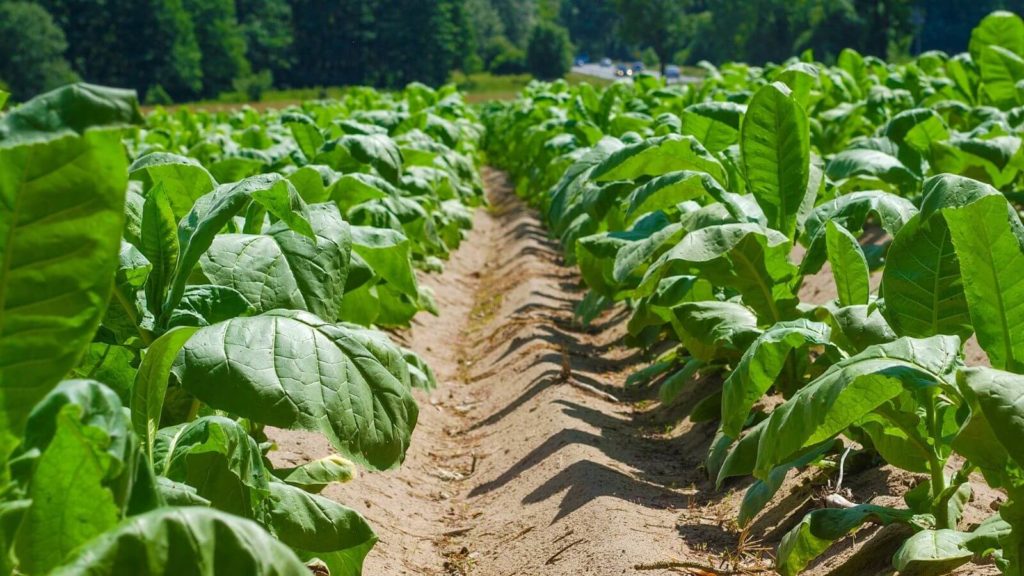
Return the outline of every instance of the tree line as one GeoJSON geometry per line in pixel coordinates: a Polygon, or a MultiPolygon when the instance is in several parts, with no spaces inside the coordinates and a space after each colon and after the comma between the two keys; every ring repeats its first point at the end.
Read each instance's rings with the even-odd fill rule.
{"type": "Polygon", "coordinates": [[[242,92],[253,98],[271,86],[298,88],[358,84],[395,87],[415,80],[436,85],[449,80],[452,70],[503,74],[528,73],[547,78],[564,75],[574,54],[596,58],[639,59],[652,66],[738,60],[759,64],[811,50],[816,58],[829,61],[844,47],[889,58],[933,48],[955,53],[965,48],[971,25],[993,9],[1024,10],[1022,0],[35,0],[0,0],[0,83],[20,99],[75,79],[134,88],[151,103],[216,97],[225,92],[242,92]]]}

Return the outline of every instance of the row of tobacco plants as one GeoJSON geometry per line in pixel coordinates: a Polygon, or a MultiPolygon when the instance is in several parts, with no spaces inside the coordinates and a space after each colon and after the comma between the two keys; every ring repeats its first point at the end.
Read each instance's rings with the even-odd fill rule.
{"type": "Polygon", "coordinates": [[[920,475],[921,483],[905,495],[905,508],[845,503],[812,511],[783,538],[775,556],[778,573],[798,574],[830,546],[865,523],[906,524],[912,533],[891,560],[902,574],[942,574],[970,562],[995,562],[1005,574],[1024,575],[1024,262],[1024,229],[1015,207],[1024,182],[1024,21],[1001,11],[979,23],[964,54],[927,53],[900,66],[845,50],[834,67],[800,60],[760,68],[737,64],[707,68],[707,80],[696,86],[666,87],[651,76],[597,90],[588,85],[532,84],[517,101],[488,107],[484,117],[489,157],[515,175],[517,192],[537,205],[590,289],[578,311],[585,319],[618,302],[631,308],[627,342],[640,348],[677,342],[642,374],[660,384],[661,399],[669,403],[699,372],[707,389],[691,418],[719,420],[719,429],[705,462],[719,484],[733,477],[755,477],[740,506],[738,525],[749,526],[794,468],[841,464],[844,444],[878,456],[890,465],[920,475]],[[1009,496],[996,513],[976,527],[961,521],[977,475],[1009,496]],[[799,300],[803,279],[830,269],[837,298],[821,306],[799,300]],[[964,343],[973,336],[987,355],[988,366],[965,366],[964,343]]]}
{"type": "Polygon", "coordinates": [[[395,95],[355,89],[341,100],[316,102],[261,114],[251,110],[217,114],[157,111],[143,119],[133,92],[79,84],[44,94],[0,116],[0,574],[244,574],[248,575],[357,574],[377,537],[359,513],[317,494],[327,485],[351,479],[358,469],[387,470],[402,464],[418,414],[411,390],[435,385],[429,366],[374,327],[404,326],[417,311],[433,309],[432,294],[417,284],[416,269],[435,270],[471,224],[471,209],[483,199],[474,159],[483,128],[457,93],[414,85],[395,95]],[[317,431],[327,437],[337,454],[293,468],[274,468],[266,456],[273,447],[264,427],[317,431]]]}

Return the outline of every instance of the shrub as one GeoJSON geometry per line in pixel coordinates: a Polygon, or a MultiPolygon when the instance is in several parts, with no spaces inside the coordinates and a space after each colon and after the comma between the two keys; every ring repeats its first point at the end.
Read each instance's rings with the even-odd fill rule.
{"type": "Polygon", "coordinates": [[[527,69],[535,76],[542,79],[550,79],[561,78],[570,70],[572,61],[572,48],[567,31],[563,28],[555,24],[547,22],[541,22],[532,30],[526,54],[527,69]]]}

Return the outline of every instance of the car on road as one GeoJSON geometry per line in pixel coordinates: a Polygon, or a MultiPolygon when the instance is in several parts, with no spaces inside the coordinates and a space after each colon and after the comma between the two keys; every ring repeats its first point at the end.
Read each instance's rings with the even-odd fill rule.
{"type": "Polygon", "coordinates": [[[612,63],[611,59],[607,57],[605,57],[600,60],[600,66],[603,67],[611,67],[612,63]]]}
{"type": "Polygon", "coordinates": [[[675,65],[669,65],[665,67],[665,78],[668,80],[677,80],[681,78],[681,70],[679,66],[675,65]]]}
{"type": "Polygon", "coordinates": [[[632,67],[628,67],[624,64],[619,64],[616,68],[615,76],[620,77],[630,77],[633,75],[634,71],[632,67]]]}

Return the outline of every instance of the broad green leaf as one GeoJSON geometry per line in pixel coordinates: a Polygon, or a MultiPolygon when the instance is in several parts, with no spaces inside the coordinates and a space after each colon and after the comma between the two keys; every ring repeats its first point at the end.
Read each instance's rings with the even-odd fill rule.
{"type": "Polygon", "coordinates": [[[990,368],[974,367],[962,370],[962,382],[973,391],[979,406],[996,437],[1018,466],[1024,467],[1024,446],[1019,440],[1024,432],[1024,376],[990,368]]]}
{"type": "Polygon", "coordinates": [[[1024,78],[1024,57],[1000,46],[986,46],[981,49],[981,56],[978,62],[983,83],[983,89],[994,104],[1003,109],[1008,109],[1020,104],[1017,88],[1017,83],[1024,78]]]}
{"type": "Polygon", "coordinates": [[[154,189],[158,187],[162,189],[173,215],[172,220],[175,224],[189,212],[196,201],[216,187],[217,183],[206,169],[195,159],[164,152],[155,152],[138,158],[129,168],[131,179],[143,181],[147,196],[151,195],[154,189]]]}
{"type": "Polygon", "coordinates": [[[746,111],[746,106],[730,102],[702,102],[688,106],[682,113],[682,133],[694,136],[711,152],[718,153],[732,145],[737,143],[739,136],[739,128],[742,116],[746,111]]]}
{"type": "Polygon", "coordinates": [[[830,328],[822,323],[801,319],[775,324],[764,332],[747,348],[739,362],[723,384],[722,418],[721,427],[726,434],[734,438],[739,436],[753,406],[778,380],[791,352],[795,350],[802,350],[806,354],[807,347],[816,346],[832,348],[833,354],[838,355],[830,343],[830,328]]]}
{"type": "Polygon", "coordinates": [[[72,404],[82,408],[77,416],[83,426],[102,430],[107,437],[104,448],[113,460],[123,461],[129,452],[132,441],[130,427],[130,422],[119,397],[105,385],[93,380],[64,380],[34,407],[28,416],[24,440],[19,449],[19,455],[23,456],[35,451],[44,452],[51,442],[56,433],[58,417],[64,406],[72,404]]]}
{"type": "Polygon", "coordinates": [[[137,372],[132,390],[131,408],[132,428],[141,440],[147,457],[152,462],[153,445],[158,430],[171,368],[175,358],[185,343],[197,329],[192,327],[181,327],[172,329],[153,342],[147,349],[137,372]]]}
{"type": "Polygon", "coordinates": [[[883,312],[890,326],[901,336],[926,337],[938,334],[949,334],[967,338],[973,332],[959,264],[947,224],[943,218],[931,218],[922,222],[920,216],[914,216],[896,235],[888,252],[887,261],[883,274],[880,291],[885,300],[883,312]]]}
{"type": "Polygon", "coordinates": [[[727,192],[708,173],[683,170],[656,177],[634,190],[626,201],[626,223],[630,224],[639,217],[657,210],[668,210],[685,201],[705,197],[710,197],[720,202],[727,192]]]}
{"type": "Polygon", "coordinates": [[[681,242],[661,256],[648,270],[641,286],[641,293],[649,293],[660,278],[693,270],[716,286],[728,286],[740,292],[746,305],[753,309],[764,323],[773,323],[790,317],[796,304],[795,286],[797,279],[797,267],[788,261],[791,246],[787,238],[775,231],[765,229],[753,224],[725,224],[696,230],[685,236],[681,242]]]}
{"type": "Polygon", "coordinates": [[[323,135],[311,120],[307,122],[289,121],[292,119],[282,118],[283,122],[287,125],[297,146],[307,160],[312,160],[316,155],[324,143],[323,135]]]}
{"type": "Polygon", "coordinates": [[[921,218],[926,218],[939,209],[949,228],[960,266],[964,289],[972,321],[979,343],[988,355],[992,366],[1015,371],[1024,368],[1024,308],[1020,305],[1024,297],[1024,228],[1014,210],[999,192],[979,182],[946,174],[929,180],[921,218]]]}
{"type": "Polygon", "coordinates": [[[947,529],[920,531],[905,541],[893,558],[893,567],[897,569],[901,575],[916,576],[937,576],[949,573],[973,559],[975,555],[981,556],[1000,548],[1000,539],[1009,534],[1011,527],[997,513],[983,522],[971,532],[963,532],[947,529]]]}
{"type": "Polygon", "coordinates": [[[829,178],[836,181],[849,179],[857,177],[871,177],[894,187],[905,190],[915,188],[919,181],[919,177],[896,157],[881,150],[855,148],[843,151],[832,158],[827,167],[826,173],[829,178]]]}
{"type": "Polygon", "coordinates": [[[633,180],[645,176],[658,176],[671,172],[683,170],[703,171],[709,174],[723,186],[728,183],[725,171],[720,162],[693,137],[671,134],[666,136],[653,138],[622,148],[612,153],[591,171],[590,179],[597,182],[606,182],[616,180],[633,180]]]}
{"type": "Polygon", "coordinates": [[[352,226],[352,252],[360,257],[371,268],[373,272],[391,284],[402,293],[412,296],[418,295],[417,283],[410,261],[411,248],[408,238],[400,232],[364,226],[352,226]]]}
{"type": "MultiPolygon", "coordinates": [[[[22,122],[44,128],[51,119],[37,118],[22,119],[13,111],[0,119],[0,133],[13,134],[0,142],[0,406],[0,461],[11,447],[11,437],[19,434],[29,409],[74,366],[92,338],[106,308],[117,268],[127,182],[127,166],[119,132],[111,130],[90,130],[80,137],[61,129],[64,136],[44,142],[39,133],[22,138],[18,127],[22,122]],[[27,139],[36,144],[14,145],[27,139]]],[[[40,107],[30,103],[17,110],[21,114],[40,107]]]]}
{"type": "Polygon", "coordinates": [[[326,564],[332,576],[359,576],[362,572],[363,561],[377,541],[377,537],[365,520],[360,514],[329,499],[308,493],[299,488],[273,481],[270,486],[271,492],[271,532],[282,542],[290,546],[303,558],[318,558],[326,564]]]}
{"type": "Polygon", "coordinates": [[[410,383],[412,387],[430,391],[436,389],[438,384],[435,373],[429,364],[415,352],[409,349],[403,347],[402,352],[408,368],[410,377],[410,383]]]}
{"type": "Polygon", "coordinates": [[[813,274],[819,271],[827,258],[827,250],[825,244],[826,222],[834,221],[857,236],[871,216],[890,236],[895,236],[902,227],[917,213],[917,208],[909,201],[893,194],[879,191],[861,191],[842,195],[819,205],[814,209],[805,222],[805,233],[802,240],[807,247],[807,252],[801,265],[801,273],[806,274],[813,274]]]}
{"type": "Polygon", "coordinates": [[[208,326],[232,318],[249,314],[252,310],[252,306],[242,294],[234,289],[229,287],[205,284],[186,286],[182,297],[176,309],[171,313],[168,323],[168,327],[189,326],[199,327],[208,326]]]}
{"type": "Polygon", "coordinates": [[[928,527],[930,522],[928,517],[916,515],[911,511],[867,504],[863,504],[852,508],[819,509],[807,514],[799,524],[784,536],[778,550],[776,561],[776,569],[782,576],[796,576],[813,560],[831,546],[833,542],[847,535],[868,521],[886,525],[893,523],[902,523],[924,528],[928,527]]]}
{"type": "Polygon", "coordinates": [[[265,234],[220,234],[215,237],[208,251],[201,257],[200,264],[204,275],[214,283],[234,289],[259,313],[279,308],[310,311],[326,321],[338,321],[348,273],[351,250],[351,231],[334,204],[325,203],[309,206],[308,218],[315,234],[315,239],[308,238],[290,229],[283,223],[274,224],[265,234]]]}
{"type": "Polygon", "coordinates": [[[161,497],[165,503],[171,506],[194,506],[211,507],[212,503],[208,500],[198,495],[197,490],[193,487],[183,483],[173,481],[165,477],[161,476],[157,478],[157,489],[161,497]]]}
{"type": "Polygon", "coordinates": [[[832,328],[832,342],[849,353],[856,353],[862,351],[870,346],[892,342],[898,338],[897,334],[891,328],[877,306],[872,304],[837,308],[829,305],[819,308],[819,318],[823,318],[832,328]]]}
{"type": "Polygon", "coordinates": [[[638,283],[642,281],[643,275],[653,262],[653,257],[667,246],[671,246],[677,243],[685,233],[681,224],[669,224],[663,228],[659,229],[640,241],[630,243],[622,247],[615,253],[611,277],[617,283],[623,283],[632,278],[638,283]]]}
{"type": "Polygon", "coordinates": [[[870,293],[868,264],[857,240],[848,230],[832,221],[827,221],[826,226],[826,244],[828,256],[838,294],[839,306],[863,305],[868,304],[870,293]]]}
{"type": "Polygon", "coordinates": [[[270,474],[265,467],[259,446],[236,421],[220,416],[205,416],[189,423],[161,429],[154,438],[152,456],[156,473],[169,479],[195,488],[197,495],[211,503],[213,507],[235,515],[263,521],[269,495],[270,474]]]}
{"type": "Polygon", "coordinates": [[[10,95],[10,93],[6,91],[2,90],[0,90],[0,110],[2,110],[8,99],[10,95]]]}
{"type": "Polygon", "coordinates": [[[155,316],[160,316],[167,290],[173,280],[180,252],[176,230],[177,221],[166,190],[161,182],[151,188],[144,204],[141,227],[141,240],[139,248],[151,266],[146,283],[146,301],[150,311],[155,316]]]}
{"type": "Polygon", "coordinates": [[[791,238],[795,236],[798,225],[811,210],[815,197],[807,191],[810,172],[809,130],[806,114],[787,86],[777,82],[760,89],[750,101],[741,126],[740,147],[744,171],[751,191],[768,218],[768,225],[791,238]]]}
{"type": "Polygon", "coordinates": [[[337,455],[332,455],[292,468],[281,468],[271,471],[275,476],[284,482],[312,493],[318,493],[331,483],[345,483],[357,478],[358,470],[354,463],[337,455]]]}
{"type": "Polygon", "coordinates": [[[677,335],[690,353],[701,360],[708,361],[719,359],[723,357],[738,356],[747,349],[759,333],[757,326],[757,319],[749,308],[733,302],[712,301],[681,304],[672,309],[672,325],[677,335]]]}
{"type": "Polygon", "coordinates": [[[75,555],[54,572],[54,576],[113,576],[123,574],[142,576],[167,576],[183,574],[198,576],[219,576],[225,574],[244,574],[254,576],[309,576],[309,570],[290,549],[253,522],[212,509],[192,507],[160,509],[127,519],[114,530],[107,532],[76,551],[75,555]]]}
{"type": "Polygon", "coordinates": [[[390,184],[381,178],[367,174],[352,173],[343,175],[327,189],[327,197],[338,205],[339,209],[346,212],[352,207],[367,201],[396,196],[399,192],[390,184]]]}
{"type": "Polygon", "coordinates": [[[333,174],[333,170],[327,167],[307,165],[300,168],[287,176],[288,180],[292,183],[299,195],[309,204],[313,204],[327,201],[329,196],[325,182],[329,174],[333,174]]]}
{"type": "Polygon", "coordinates": [[[982,57],[982,49],[987,46],[999,46],[1019,56],[1024,57],[1024,23],[1020,16],[1008,11],[997,10],[989,14],[973,29],[969,46],[969,51],[976,62],[982,57]]]}
{"type": "Polygon", "coordinates": [[[144,123],[134,91],[100,86],[83,83],[76,83],[59,88],[36,97],[6,114],[0,121],[0,148],[13,148],[84,136],[88,130],[99,128],[119,130],[144,123]]]}
{"type": "Polygon", "coordinates": [[[104,485],[113,465],[113,458],[106,452],[110,439],[104,430],[80,423],[82,408],[74,404],[67,404],[56,414],[55,434],[36,465],[28,493],[33,503],[26,512],[16,537],[15,545],[20,571],[27,573],[47,573],[57,567],[73,550],[112,528],[118,523],[120,512],[111,491],[104,485]]]}
{"type": "Polygon", "coordinates": [[[122,398],[128,398],[136,375],[137,355],[136,350],[127,346],[93,342],[86,350],[80,362],[69,374],[75,378],[92,379],[102,382],[122,398]]]}
{"type": "Polygon", "coordinates": [[[400,349],[389,342],[385,336],[348,325],[332,325],[301,311],[277,311],[254,317],[238,318],[199,330],[186,345],[176,372],[184,388],[212,407],[273,426],[321,431],[344,456],[377,469],[391,468],[402,462],[419,411],[411,394],[407,368],[400,349]]]}
{"type": "Polygon", "coordinates": [[[760,434],[755,475],[763,479],[777,466],[787,461],[804,448],[830,439],[906,389],[941,385],[952,386],[952,380],[959,363],[960,340],[955,337],[937,336],[920,340],[902,338],[891,343],[870,347],[858,354],[833,365],[821,376],[809,384],[772,412],[760,434]]]}
{"type": "Polygon", "coordinates": [[[179,223],[178,234],[181,252],[174,280],[163,307],[164,315],[169,314],[181,299],[187,282],[200,258],[210,247],[215,237],[230,220],[254,201],[298,233],[313,239],[315,235],[309,222],[307,206],[289,182],[276,174],[265,174],[248,178],[235,184],[221,186],[200,199],[185,218],[179,223]]]}

